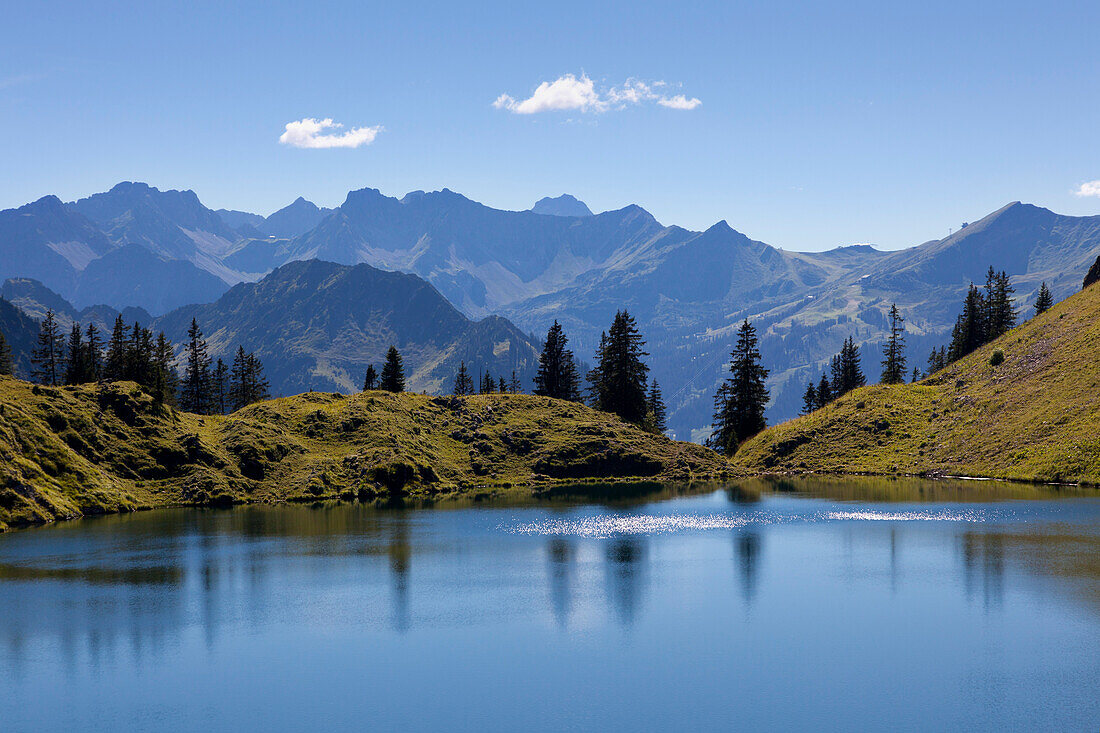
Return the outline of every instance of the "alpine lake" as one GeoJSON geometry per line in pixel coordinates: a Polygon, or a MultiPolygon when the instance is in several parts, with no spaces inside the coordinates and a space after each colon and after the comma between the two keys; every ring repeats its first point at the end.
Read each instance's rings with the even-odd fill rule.
{"type": "Polygon", "coordinates": [[[59,523],[0,535],[0,731],[436,731],[1020,730],[1097,731],[1100,720],[1100,491],[958,480],[809,478],[752,480],[726,485],[581,485],[548,492],[423,506],[338,504],[164,510],[59,523]]]}

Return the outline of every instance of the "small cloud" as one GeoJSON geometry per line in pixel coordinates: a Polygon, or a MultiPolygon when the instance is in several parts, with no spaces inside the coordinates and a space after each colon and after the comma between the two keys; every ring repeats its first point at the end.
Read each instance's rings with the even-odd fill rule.
{"type": "Polygon", "coordinates": [[[566,74],[553,81],[542,81],[529,98],[518,100],[507,94],[501,94],[493,103],[493,107],[517,114],[534,114],[551,111],[572,111],[601,113],[611,110],[619,110],[653,101],[666,108],[681,110],[693,110],[701,104],[701,100],[680,94],[669,97],[655,91],[668,85],[662,81],[649,83],[630,78],[620,86],[598,88],[591,78],[582,73],[579,77],[572,74],[566,74]]]}
{"type": "Polygon", "coordinates": [[[683,93],[669,98],[664,98],[658,99],[657,103],[662,106],[673,109],[682,110],[692,110],[702,104],[701,100],[697,98],[687,98],[683,93]]]}
{"type": "Polygon", "coordinates": [[[1100,197],[1100,180],[1086,182],[1081,184],[1078,189],[1074,192],[1077,197],[1100,197]]]}
{"type": "Polygon", "coordinates": [[[596,92],[593,81],[583,73],[579,79],[571,74],[567,74],[551,82],[542,82],[528,99],[518,101],[507,94],[502,94],[494,101],[493,106],[498,109],[505,109],[517,114],[532,114],[554,110],[602,111],[604,103],[596,92]]]}
{"type": "Polygon", "coordinates": [[[351,128],[341,134],[321,134],[328,130],[344,128],[342,124],[334,122],[330,117],[320,120],[312,118],[305,118],[301,120],[285,124],[285,131],[279,138],[280,143],[306,149],[341,148],[355,148],[372,143],[379,133],[384,129],[380,126],[351,128]]]}

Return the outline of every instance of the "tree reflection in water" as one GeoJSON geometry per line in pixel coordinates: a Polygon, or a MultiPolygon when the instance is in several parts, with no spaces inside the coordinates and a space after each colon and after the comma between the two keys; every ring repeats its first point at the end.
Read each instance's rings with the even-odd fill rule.
{"type": "Polygon", "coordinates": [[[608,597],[614,607],[619,622],[624,626],[630,626],[640,609],[645,587],[645,565],[646,547],[641,536],[626,536],[607,540],[605,551],[605,562],[608,597]]]}

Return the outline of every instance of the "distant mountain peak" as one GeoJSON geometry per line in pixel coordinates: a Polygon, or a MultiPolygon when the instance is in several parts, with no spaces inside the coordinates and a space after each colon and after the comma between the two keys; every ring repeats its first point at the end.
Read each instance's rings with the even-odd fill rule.
{"type": "Polygon", "coordinates": [[[569,194],[563,194],[555,198],[545,197],[540,200],[529,210],[534,213],[545,215],[571,217],[585,217],[594,215],[585,203],[569,194]]]}

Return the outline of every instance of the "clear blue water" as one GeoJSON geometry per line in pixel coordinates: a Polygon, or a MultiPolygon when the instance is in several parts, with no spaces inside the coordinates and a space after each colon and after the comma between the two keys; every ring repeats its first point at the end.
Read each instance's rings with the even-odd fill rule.
{"type": "Polygon", "coordinates": [[[1100,497],[1030,488],[909,482],[804,481],[754,484],[689,494],[670,487],[617,495],[400,510],[347,506],[172,510],[67,523],[0,535],[0,731],[563,730],[1098,730],[1100,720],[1100,497]]]}

